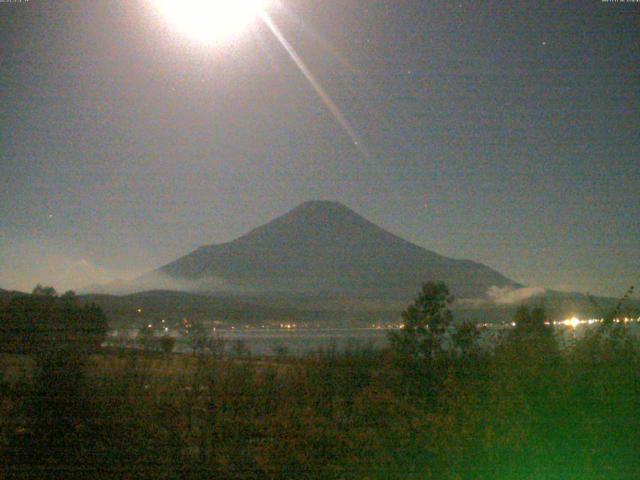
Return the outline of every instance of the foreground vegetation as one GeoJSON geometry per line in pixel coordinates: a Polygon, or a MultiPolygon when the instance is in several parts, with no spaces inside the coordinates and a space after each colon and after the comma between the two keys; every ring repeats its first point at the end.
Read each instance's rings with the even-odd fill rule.
{"type": "Polygon", "coordinates": [[[406,330],[392,339],[392,348],[382,352],[356,346],[344,352],[322,351],[301,359],[282,355],[275,360],[216,358],[206,354],[186,355],[124,351],[107,354],[65,347],[29,355],[4,354],[0,384],[0,460],[7,478],[110,478],[333,479],[354,478],[385,479],[633,479],[640,477],[640,348],[623,325],[608,323],[560,351],[552,332],[544,326],[544,310],[520,310],[516,319],[518,325],[489,352],[476,345],[477,331],[469,325],[453,329],[447,290],[442,285],[427,284],[414,304],[405,311],[406,330]]]}

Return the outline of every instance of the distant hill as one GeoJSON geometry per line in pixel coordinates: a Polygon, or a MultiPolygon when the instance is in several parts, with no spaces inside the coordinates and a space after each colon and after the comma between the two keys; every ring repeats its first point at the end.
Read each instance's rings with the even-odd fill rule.
{"type": "Polygon", "coordinates": [[[33,292],[26,292],[15,290],[8,290],[0,289],[0,301],[7,302],[11,301],[13,298],[31,296],[33,292]]]}
{"type": "Polygon", "coordinates": [[[10,301],[10,299],[16,296],[19,296],[26,295],[28,294],[22,292],[16,291],[11,291],[3,289],[0,289],[0,301],[10,301]]]}
{"type": "Polygon", "coordinates": [[[297,323],[312,326],[343,325],[393,321],[398,319],[400,309],[351,309],[341,305],[330,308],[324,308],[319,306],[296,304],[264,298],[247,300],[231,297],[223,297],[176,291],[167,291],[157,290],[119,296],[100,294],[80,295],[80,300],[85,303],[93,303],[101,307],[111,321],[117,324],[135,325],[136,321],[165,319],[178,320],[185,318],[192,320],[215,321],[227,326],[236,325],[278,325],[282,323],[297,323]]]}
{"type": "MultiPolygon", "coordinates": [[[[245,297],[217,296],[175,291],[162,291],[158,290],[120,296],[112,295],[80,295],[80,301],[87,303],[95,303],[103,309],[113,324],[132,326],[141,321],[166,319],[175,321],[185,318],[192,320],[215,321],[227,326],[236,325],[277,325],[281,323],[296,323],[300,325],[324,327],[333,326],[369,326],[373,324],[399,323],[401,313],[408,305],[400,302],[357,301],[342,299],[333,300],[299,297],[282,298],[282,296],[249,298],[245,297]]],[[[466,320],[485,323],[510,321],[519,305],[544,306],[551,320],[562,320],[576,315],[582,318],[599,318],[613,310],[618,300],[614,298],[597,298],[598,308],[586,295],[548,291],[522,300],[501,304],[491,300],[456,301],[453,306],[454,316],[457,320],[466,320]]],[[[637,317],[640,313],[640,300],[632,299],[623,307],[623,314],[637,317]]]]}
{"type": "Polygon", "coordinates": [[[152,282],[154,277],[192,285],[192,290],[228,292],[268,295],[293,295],[407,301],[412,299],[423,283],[429,280],[445,281],[457,298],[470,298],[483,296],[490,287],[521,287],[517,283],[485,265],[473,261],[448,258],[409,242],[379,227],[340,203],[324,201],[311,201],[303,204],[284,215],[228,243],[204,246],[142,278],[142,282],[152,282]]]}

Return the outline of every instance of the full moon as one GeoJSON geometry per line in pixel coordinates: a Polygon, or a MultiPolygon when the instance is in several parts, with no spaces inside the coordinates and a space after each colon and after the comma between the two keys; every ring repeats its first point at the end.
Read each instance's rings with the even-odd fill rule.
{"type": "Polygon", "coordinates": [[[175,29],[199,41],[206,43],[220,43],[231,39],[240,33],[258,19],[264,10],[267,0],[152,0],[159,11],[171,24],[175,29]]]}

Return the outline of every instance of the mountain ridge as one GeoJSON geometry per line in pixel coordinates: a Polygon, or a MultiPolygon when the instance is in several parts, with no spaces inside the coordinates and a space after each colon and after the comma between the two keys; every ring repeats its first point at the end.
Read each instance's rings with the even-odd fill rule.
{"type": "Polygon", "coordinates": [[[339,202],[322,200],[309,201],[229,242],[202,246],[190,253],[156,270],[155,274],[179,281],[198,282],[197,290],[223,290],[292,294],[310,293],[342,295],[361,298],[375,298],[410,299],[426,280],[445,280],[457,297],[466,298],[481,296],[492,286],[518,288],[522,286],[498,272],[478,262],[449,258],[414,244],[380,227],[339,202]]]}

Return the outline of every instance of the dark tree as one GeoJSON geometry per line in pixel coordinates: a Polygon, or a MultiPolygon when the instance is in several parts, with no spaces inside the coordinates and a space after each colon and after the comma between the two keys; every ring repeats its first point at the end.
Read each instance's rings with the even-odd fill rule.
{"type": "Polygon", "coordinates": [[[152,324],[145,323],[139,327],[136,339],[136,343],[143,347],[144,349],[150,351],[154,351],[158,349],[159,343],[158,339],[155,334],[155,331],[152,324]]]}
{"type": "Polygon", "coordinates": [[[174,349],[175,348],[176,340],[175,338],[167,335],[164,336],[160,338],[160,345],[163,352],[167,354],[171,353],[174,349]]]}
{"type": "Polygon", "coordinates": [[[453,320],[452,314],[449,308],[453,300],[448,288],[443,282],[428,282],[423,285],[420,293],[416,299],[402,314],[404,325],[401,331],[390,333],[391,348],[398,354],[416,359],[420,358],[431,359],[443,352],[443,340],[453,320]]]}
{"type": "Polygon", "coordinates": [[[559,347],[552,327],[546,323],[546,313],[544,307],[540,306],[530,309],[524,305],[518,308],[513,318],[515,326],[506,338],[506,344],[500,347],[508,347],[515,350],[522,358],[527,358],[529,362],[545,362],[556,358],[559,353],[559,347]]]}
{"type": "Polygon", "coordinates": [[[12,351],[40,356],[57,351],[73,351],[79,354],[91,353],[97,350],[105,338],[108,324],[107,319],[102,310],[94,305],[82,305],[74,295],[68,293],[60,298],[54,295],[55,290],[51,287],[36,287],[34,291],[45,291],[49,294],[40,293],[29,296],[14,297],[4,308],[0,309],[0,334],[2,338],[2,350],[12,351]]]}
{"type": "Polygon", "coordinates": [[[207,347],[209,351],[211,356],[215,358],[222,359],[225,355],[226,341],[224,337],[218,334],[214,334],[208,338],[207,347]]]}
{"type": "Polygon", "coordinates": [[[515,325],[511,335],[513,339],[527,341],[533,338],[553,337],[553,332],[551,326],[546,324],[546,313],[544,307],[540,306],[529,309],[526,305],[522,305],[517,310],[513,318],[515,325]]]}
{"type": "Polygon", "coordinates": [[[33,295],[51,297],[55,297],[57,296],[57,292],[54,287],[48,286],[44,286],[41,284],[37,284],[34,288],[32,292],[33,295]]]}
{"type": "Polygon", "coordinates": [[[204,353],[208,345],[208,335],[206,329],[203,324],[199,321],[194,321],[189,323],[189,327],[186,331],[190,346],[192,350],[194,355],[200,354],[204,353]]]}
{"type": "Polygon", "coordinates": [[[476,324],[469,322],[465,322],[456,326],[456,330],[452,338],[454,345],[462,357],[468,357],[478,352],[478,341],[481,333],[476,324]]]}

